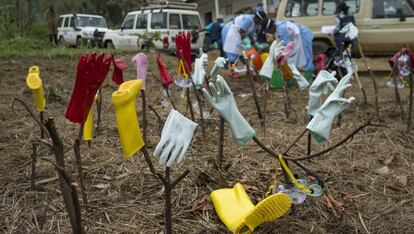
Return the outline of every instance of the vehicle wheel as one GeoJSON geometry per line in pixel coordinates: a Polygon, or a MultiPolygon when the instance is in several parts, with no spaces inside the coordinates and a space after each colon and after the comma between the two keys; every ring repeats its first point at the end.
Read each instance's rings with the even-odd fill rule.
{"type": "Polygon", "coordinates": [[[80,48],[84,46],[83,43],[83,41],[81,37],[77,37],[76,44],[76,48],[80,48]]]}
{"type": "Polygon", "coordinates": [[[313,42],[313,55],[315,56],[321,53],[325,53],[328,49],[330,46],[329,44],[323,41],[318,40],[313,42]]]}
{"type": "Polygon", "coordinates": [[[113,45],[112,41],[106,41],[105,43],[105,47],[108,49],[115,49],[114,45],[113,45]]]}

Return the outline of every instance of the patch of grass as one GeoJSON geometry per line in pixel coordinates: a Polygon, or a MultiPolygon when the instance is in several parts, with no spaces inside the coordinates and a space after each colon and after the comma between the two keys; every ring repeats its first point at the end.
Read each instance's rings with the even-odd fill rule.
{"type": "Polygon", "coordinates": [[[50,44],[45,38],[44,40],[35,38],[16,37],[16,38],[4,40],[0,40],[0,58],[9,57],[30,57],[34,56],[51,58],[58,57],[67,57],[71,58],[79,56],[81,54],[94,51],[104,51],[106,52],[110,50],[99,48],[71,48],[64,45],[57,46],[50,44]]]}

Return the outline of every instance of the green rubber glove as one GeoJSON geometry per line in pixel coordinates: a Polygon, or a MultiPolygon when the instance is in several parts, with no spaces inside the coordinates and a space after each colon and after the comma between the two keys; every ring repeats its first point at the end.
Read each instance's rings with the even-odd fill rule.
{"type": "Polygon", "coordinates": [[[252,47],[251,42],[249,38],[250,37],[245,37],[243,40],[243,44],[245,45],[245,49],[248,50],[250,50],[252,47]]]}
{"type": "Polygon", "coordinates": [[[340,81],[335,89],[320,108],[316,112],[312,119],[307,126],[307,128],[311,133],[319,144],[329,139],[331,128],[333,121],[337,115],[341,113],[345,108],[355,100],[355,97],[351,97],[347,99],[343,97],[344,91],[348,88],[352,86],[350,82],[352,78],[352,74],[349,74],[344,77],[340,81]]]}
{"type": "Polygon", "coordinates": [[[247,121],[238,110],[237,105],[232,92],[222,76],[218,75],[216,81],[216,85],[210,82],[209,86],[212,93],[210,94],[204,87],[202,91],[208,102],[212,105],[215,110],[219,112],[220,116],[226,120],[230,127],[230,133],[233,140],[239,148],[242,146],[253,138],[256,134],[255,130],[251,127],[247,121]]]}

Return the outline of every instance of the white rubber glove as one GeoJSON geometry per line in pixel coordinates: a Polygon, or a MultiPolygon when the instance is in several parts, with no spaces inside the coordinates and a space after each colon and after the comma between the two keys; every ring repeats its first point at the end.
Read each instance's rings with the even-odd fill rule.
{"type": "Polygon", "coordinates": [[[334,89],[332,83],[337,84],[338,80],[335,78],[336,72],[334,72],[330,73],[324,70],[321,70],[316,78],[313,82],[309,89],[308,113],[308,115],[313,116],[314,116],[316,112],[320,107],[322,104],[321,100],[321,96],[322,94],[326,95],[329,91],[333,91],[334,89]]]}
{"type": "Polygon", "coordinates": [[[203,62],[200,57],[199,59],[195,59],[194,72],[193,76],[192,76],[196,89],[200,89],[204,83],[206,73],[203,66],[203,62]]]}
{"type": "Polygon", "coordinates": [[[283,41],[280,41],[278,44],[276,40],[274,40],[269,50],[269,54],[261,69],[259,73],[259,75],[265,77],[269,79],[271,79],[275,66],[276,62],[280,56],[284,48],[283,43],[283,41]]]}
{"type": "Polygon", "coordinates": [[[215,77],[219,74],[220,70],[224,68],[226,63],[227,63],[227,60],[223,57],[218,57],[217,59],[216,57],[215,63],[210,73],[210,77],[215,77]]]}
{"type": "Polygon", "coordinates": [[[194,132],[198,125],[198,124],[188,119],[173,108],[168,116],[163,128],[160,141],[157,146],[153,154],[155,156],[160,156],[159,164],[168,167],[172,165],[173,161],[176,161],[177,164],[181,163],[187,151],[192,139],[194,132]]]}
{"type": "Polygon", "coordinates": [[[339,32],[341,33],[345,33],[345,37],[351,39],[349,40],[353,40],[357,38],[359,33],[359,31],[357,27],[351,22],[350,22],[342,28],[339,32]]]}
{"type": "Polygon", "coordinates": [[[204,53],[202,48],[200,48],[199,51],[200,57],[198,58],[202,61],[202,65],[205,71],[208,69],[208,54],[204,53]]]}
{"type": "Polygon", "coordinates": [[[215,110],[219,112],[220,116],[224,118],[230,127],[230,133],[233,140],[239,148],[242,146],[253,138],[256,134],[255,130],[251,127],[247,121],[238,110],[237,105],[232,92],[222,76],[218,75],[217,78],[216,85],[210,82],[209,86],[211,90],[212,94],[210,95],[207,90],[203,87],[203,92],[205,96],[209,103],[213,106],[215,110]]]}
{"type": "Polygon", "coordinates": [[[342,78],[335,89],[320,108],[316,112],[312,119],[307,126],[308,131],[309,130],[319,144],[329,139],[332,124],[335,117],[339,114],[351,103],[355,100],[355,97],[351,97],[347,99],[343,97],[344,91],[348,88],[352,86],[350,82],[352,78],[352,74],[348,74],[342,78]]]}
{"type": "Polygon", "coordinates": [[[300,89],[303,90],[310,86],[309,85],[308,81],[304,78],[293,63],[292,64],[288,64],[288,65],[291,70],[293,74],[293,78],[297,81],[298,84],[300,89]]]}

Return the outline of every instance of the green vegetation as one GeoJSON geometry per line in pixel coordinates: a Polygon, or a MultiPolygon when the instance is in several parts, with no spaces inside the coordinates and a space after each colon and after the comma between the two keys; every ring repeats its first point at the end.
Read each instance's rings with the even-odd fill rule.
{"type": "Polygon", "coordinates": [[[33,56],[37,56],[46,57],[52,59],[52,58],[62,56],[71,58],[79,56],[80,54],[95,51],[108,51],[107,49],[89,48],[71,48],[63,45],[55,46],[51,44],[45,39],[18,37],[14,38],[5,40],[0,40],[0,58],[5,57],[12,57],[33,56]]]}

